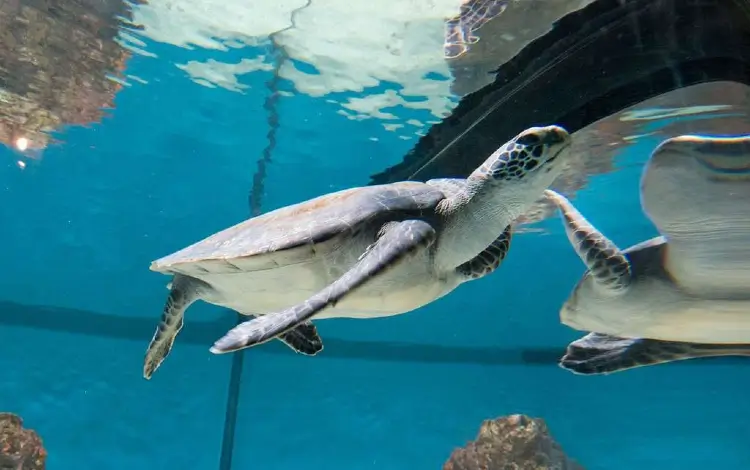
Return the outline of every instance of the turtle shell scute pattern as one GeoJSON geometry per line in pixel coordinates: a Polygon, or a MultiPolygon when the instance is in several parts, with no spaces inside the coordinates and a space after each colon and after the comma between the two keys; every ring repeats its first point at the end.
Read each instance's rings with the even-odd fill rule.
{"type": "Polygon", "coordinates": [[[507,144],[498,152],[489,172],[493,179],[507,181],[516,181],[521,180],[532,170],[538,166],[544,151],[544,146],[538,145],[531,147],[516,142],[512,142],[507,144]]]}

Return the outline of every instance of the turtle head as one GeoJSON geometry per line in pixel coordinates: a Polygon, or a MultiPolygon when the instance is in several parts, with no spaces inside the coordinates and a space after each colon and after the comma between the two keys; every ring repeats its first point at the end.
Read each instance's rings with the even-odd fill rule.
{"type": "Polygon", "coordinates": [[[521,182],[536,190],[536,195],[546,189],[561,172],[571,145],[571,138],[569,134],[564,128],[552,125],[544,127],[533,127],[523,131],[497,150],[476,170],[469,176],[470,180],[478,181],[492,185],[521,182]]]}

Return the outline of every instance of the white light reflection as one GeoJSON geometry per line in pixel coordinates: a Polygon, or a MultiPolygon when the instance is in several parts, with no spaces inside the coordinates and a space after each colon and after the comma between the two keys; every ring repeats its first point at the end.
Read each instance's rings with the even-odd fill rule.
{"type": "Polygon", "coordinates": [[[23,137],[18,137],[15,142],[15,146],[18,150],[22,152],[27,150],[29,145],[29,142],[27,138],[23,137]]]}

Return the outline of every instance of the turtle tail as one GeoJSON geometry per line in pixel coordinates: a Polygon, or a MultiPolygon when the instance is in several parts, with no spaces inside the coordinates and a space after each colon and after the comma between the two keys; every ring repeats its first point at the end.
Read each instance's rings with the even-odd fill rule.
{"type": "Polygon", "coordinates": [[[170,292],[163,310],[160,320],[146,353],[143,370],[143,377],[148,380],[165,359],[171,350],[177,335],[184,325],[184,313],[187,308],[200,297],[200,281],[184,276],[176,274],[169,286],[170,292]]]}

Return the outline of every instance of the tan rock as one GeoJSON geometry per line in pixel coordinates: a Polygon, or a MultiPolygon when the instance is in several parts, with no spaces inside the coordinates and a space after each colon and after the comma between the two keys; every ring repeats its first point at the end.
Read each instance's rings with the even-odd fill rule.
{"type": "Polygon", "coordinates": [[[11,413],[0,413],[0,470],[45,470],[46,454],[42,441],[38,434],[34,431],[23,427],[22,419],[18,416],[11,413]]]}
{"type": "Polygon", "coordinates": [[[546,424],[542,419],[517,414],[483,422],[476,440],[468,443],[465,447],[454,450],[449,459],[444,465],[443,470],[584,470],[581,466],[566,456],[559,444],[552,438],[546,424]]]}

